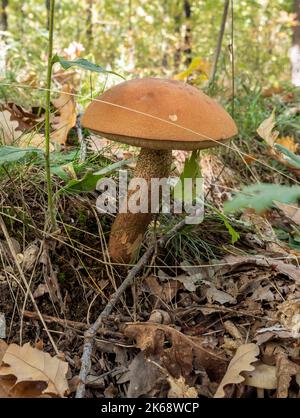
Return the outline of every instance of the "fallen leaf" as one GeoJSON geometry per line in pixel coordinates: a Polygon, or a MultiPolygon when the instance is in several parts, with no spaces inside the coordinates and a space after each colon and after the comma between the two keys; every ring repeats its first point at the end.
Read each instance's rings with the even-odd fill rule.
{"type": "Polygon", "coordinates": [[[188,336],[169,326],[161,324],[147,323],[127,323],[124,328],[124,334],[128,337],[136,340],[136,345],[145,353],[145,357],[154,361],[167,370],[170,375],[176,378],[182,376],[186,379],[190,379],[194,369],[204,368],[211,380],[219,380],[223,375],[227,362],[223,355],[220,355],[218,351],[205,347],[205,338],[188,336]]]}
{"type": "Polygon", "coordinates": [[[129,381],[127,392],[127,398],[137,398],[141,396],[146,395],[157,385],[159,379],[164,377],[160,368],[156,366],[153,362],[147,360],[143,352],[139,352],[129,365],[127,373],[126,371],[118,380],[118,384],[124,383],[129,381]]]}
{"type": "Polygon", "coordinates": [[[245,378],[241,373],[248,371],[252,371],[256,368],[251,364],[257,361],[257,357],[259,354],[259,348],[256,344],[250,343],[239,346],[237,350],[235,355],[230,362],[227,371],[222,380],[213,398],[221,398],[225,397],[225,393],[224,389],[226,385],[231,384],[238,384],[244,382],[245,378]]]}
{"type": "MultiPolygon", "coordinates": [[[[45,137],[41,134],[37,132],[29,132],[31,133],[26,133],[21,135],[16,141],[16,145],[22,148],[30,147],[41,148],[39,149],[44,149],[46,145],[45,142],[45,137]]],[[[49,148],[51,153],[55,150],[54,146],[51,142],[49,148]]]]}
{"type": "Polygon", "coordinates": [[[23,271],[26,272],[32,272],[32,271],[37,260],[36,259],[38,255],[39,251],[39,246],[34,243],[30,243],[26,248],[23,253],[22,266],[23,271]]]}
{"type": "Polygon", "coordinates": [[[269,146],[273,147],[274,143],[275,143],[277,138],[278,138],[279,132],[277,131],[273,131],[274,128],[276,124],[274,111],[273,111],[270,117],[269,117],[261,123],[257,130],[257,132],[262,139],[264,139],[269,146]]]}
{"type": "Polygon", "coordinates": [[[235,304],[237,303],[236,299],[229,294],[223,291],[217,289],[216,287],[212,286],[206,291],[206,296],[209,303],[213,303],[215,301],[221,304],[222,305],[226,303],[235,304]]]}
{"type": "Polygon", "coordinates": [[[276,144],[279,144],[283,146],[289,150],[290,151],[294,153],[297,151],[298,147],[298,145],[295,141],[294,137],[290,136],[286,136],[284,137],[278,137],[276,140],[276,144]]]}
{"type": "Polygon", "coordinates": [[[23,133],[24,132],[19,129],[19,124],[16,120],[11,120],[11,114],[8,110],[4,110],[0,112],[0,131],[1,137],[3,140],[4,144],[9,145],[13,144],[23,133]]]}
{"type": "Polygon", "coordinates": [[[296,225],[300,226],[300,208],[295,204],[293,205],[280,202],[276,201],[273,201],[277,208],[279,208],[287,218],[291,219],[296,225]]]}
{"type": "Polygon", "coordinates": [[[243,374],[245,378],[244,384],[252,387],[270,390],[278,388],[277,387],[276,366],[271,366],[260,362],[255,365],[255,369],[252,371],[244,372],[243,374]]]}
{"type": "Polygon", "coordinates": [[[282,352],[277,354],[276,362],[277,372],[277,398],[288,398],[288,392],[292,376],[294,376],[300,373],[300,366],[295,363],[291,362],[287,357],[285,353],[282,352]]]}
{"type": "Polygon", "coordinates": [[[8,347],[7,343],[4,340],[0,339],[0,364],[1,364],[3,357],[8,347]]]}
{"type": "Polygon", "coordinates": [[[294,300],[289,300],[283,303],[278,306],[278,311],[277,316],[282,324],[286,330],[290,331],[294,339],[300,337],[300,299],[296,299],[294,300]]]}
{"type": "MultiPolygon", "coordinates": [[[[56,357],[51,357],[49,354],[32,347],[28,343],[21,347],[15,344],[9,345],[3,357],[0,369],[0,379],[2,384],[6,382],[9,376],[13,376],[15,380],[10,388],[10,391],[19,385],[25,382],[30,386],[32,391],[39,392],[41,396],[43,394],[64,397],[68,390],[68,384],[66,379],[66,375],[68,370],[68,363],[61,360],[56,357]]],[[[13,382],[9,379],[9,385],[13,382]]]]}
{"type": "Polygon", "coordinates": [[[52,127],[54,130],[51,135],[51,140],[54,142],[65,145],[67,141],[68,134],[71,128],[75,126],[76,122],[76,105],[73,94],[72,95],[73,91],[70,84],[66,84],[62,86],[61,93],[58,99],[53,100],[53,104],[59,114],[54,116],[52,120],[52,127]]]}
{"type": "Polygon", "coordinates": [[[195,388],[187,385],[184,378],[181,376],[177,379],[173,378],[172,376],[168,376],[167,380],[169,381],[170,387],[168,394],[168,398],[197,398],[198,394],[195,388]]]}
{"type": "Polygon", "coordinates": [[[151,293],[163,301],[168,303],[172,301],[172,300],[176,295],[181,286],[179,282],[175,280],[168,280],[167,282],[163,283],[159,283],[159,282],[156,277],[152,276],[148,276],[145,280],[145,283],[150,292],[151,293]]]}

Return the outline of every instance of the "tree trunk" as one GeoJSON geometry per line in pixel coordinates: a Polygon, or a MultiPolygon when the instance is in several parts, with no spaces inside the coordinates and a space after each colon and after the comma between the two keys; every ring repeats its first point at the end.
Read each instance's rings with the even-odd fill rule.
{"type": "Polygon", "coordinates": [[[8,0],[2,0],[1,3],[0,20],[0,30],[3,31],[7,31],[8,29],[8,17],[7,12],[8,0]]]}
{"type": "Polygon", "coordinates": [[[292,84],[298,87],[300,86],[300,0],[294,0],[294,5],[293,10],[297,17],[296,18],[298,25],[294,27],[293,26],[293,31],[292,46],[290,52],[290,56],[292,68],[292,84]]]}
{"type": "Polygon", "coordinates": [[[184,10],[185,20],[185,24],[184,45],[185,63],[187,66],[191,63],[192,45],[192,36],[190,23],[191,17],[191,8],[190,1],[188,0],[184,0],[183,8],[184,10]]]}
{"type": "Polygon", "coordinates": [[[93,25],[92,18],[93,6],[94,0],[88,0],[87,10],[86,27],[86,34],[88,50],[90,50],[93,43],[93,25]]]}
{"type": "Polygon", "coordinates": [[[209,82],[213,85],[215,78],[217,71],[217,67],[221,51],[223,38],[224,36],[225,28],[228,14],[229,4],[229,0],[225,0],[222,19],[221,24],[220,30],[219,32],[217,45],[214,57],[212,69],[209,82]]]}
{"type": "Polygon", "coordinates": [[[180,13],[176,13],[175,18],[174,16],[175,25],[176,43],[177,43],[175,48],[174,57],[174,68],[177,70],[179,68],[181,61],[181,52],[182,54],[181,45],[181,15],[180,13]]]}

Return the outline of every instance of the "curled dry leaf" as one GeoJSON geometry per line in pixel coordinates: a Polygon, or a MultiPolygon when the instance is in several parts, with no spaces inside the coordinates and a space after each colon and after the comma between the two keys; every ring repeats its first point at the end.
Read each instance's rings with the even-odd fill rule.
{"type": "Polygon", "coordinates": [[[241,373],[248,371],[252,371],[256,368],[251,364],[257,361],[257,357],[259,354],[259,348],[256,344],[250,343],[241,345],[237,350],[235,355],[232,359],[228,367],[227,371],[222,380],[214,396],[216,398],[222,398],[226,395],[224,389],[226,385],[231,384],[237,384],[242,383],[245,379],[241,373]]]}
{"type": "Polygon", "coordinates": [[[68,134],[71,128],[75,126],[76,122],[76,104],[74,98],[73,91],[70,84],[63,85],[61,93],[58,99],[53,100],[53,104],[57,110],[58,114],[53,117],[52,123],[52,127],[54,131],[51,135],[51,141],[61,144],[66,144],[67,140],[68,134]]]}
{"type": "Polygon", "coordinates": [[[300,338],[300,298],[293,300],[289,300],[283,303],[278,306],[278,317],[281,323],[287,330],[291,332],[293,338],[300,338]]]}
{"type": "Polygon", "coordinates": [[[0,367],[0,383],[2,386],[2,393],[6,389],[8,397],[10,393],[15,393],[18,388],[17,396],[25,397],[27,392],[31,396],[47,395],[64,397],[68,390],[68,384],[66,379],[66,375],[68,370],[68,364],[56,357],[51,357],[49,354],[32,347],[28,343],[21,347],[15,344],[9,345],[2,359],[2,364],[0,367]]]}
{"type": "Polygon", "coordinates": [[[275,142],[278,137],[279,133],[278,131],[273,131],[274,128],[276,124],[274,111],[273,111],[270,117],[269,117],[263,121],[260,125],[257,130],[257,132],[262,139],[264,139],[269,146],[273,147],[275,142]]]}
{"type": "Polygon", "coordinates": [[[200,369],[204,368],[212,381],[219,381],[225,372],[227,360],[215,350],[205,347],[205,339],[200,337],[190,337],[167,325],[150,323],[129,323],[125,325],[124,330],[125,335],[136,340],[136,344],[144,353],[146,358],[149,358],[154,361],[167,370],[169,374],[176,378],[182,376],[186,379],[190,379],[194,368],[200,369]]]}
{"type": "Polygon", "coordinates": [[[187,385],[184,378],[181,376],[177,379],[174,378],[170,376],[169,375],[167,379],[171,387],[170,388],[168,394],[168,398],[197,398],[198,394],[195,388],[187,385]]]}
{"type": "Polygon", "coordinates": [[[292,376],[297,376],[300,372],[300,366],[293,362],[288,359],[286,354],[282,352],[278,353],[276,358],[277,376],[277,398],[288,398],[288,392],[292,376]]]}

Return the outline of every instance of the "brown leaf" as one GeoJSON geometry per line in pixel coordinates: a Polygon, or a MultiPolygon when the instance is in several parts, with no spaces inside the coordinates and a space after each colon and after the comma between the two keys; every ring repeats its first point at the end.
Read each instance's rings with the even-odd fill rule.
{"type": "Polygon", "coordinates": [[[290,361],[287,357],[285,353],[282,352],[277,354],[276,362],[277,372],[277,398],[288,398],[288,391],[290,383],[292,376],[296,375],[300,373],[300,366],[290,361]]]}
{"type": "Polygon", "coordinates": [[[19,129],[19,125],[17,121],[11,119],[11,114],[8,110],[4,110],[0,112],[0,131],[1,137],[6,145],[10,145],[14,143],[23,133],[24,132],[19,129]]]}
{"type": "Polygon", "coordinates": [[[171,279],[164,283],[159,283],[156,277],[152,276],[150,276],[145,279],[145,283],[152,294],[153,294],[163,301],[168,303],[172,301],[172,300],[176,295],[178,291],[181,287],[180,283],[175,280],[171,279]]]}
{"type": "Polygon", "coordinates": [[[152,362],[147,360],[143,352],[139,352],[130,364],[127,372],[118,379],[118,384],[123,383],[129,381],[129,384],[127,392],[127,397],[131,398],[137,398],[141,396],[146,395],[156,386],[160,378],[165,378],[162,373],[159,367],[152,362]]]}
{"type": "Polygon", "coordinates": [[[287,330],[291,332],[293,338],[300,338],[300,299],[296,299],[294,300],[289,300],[283,303],[278,306],[278,313],[277,315],[281,323],[287,330]]]}
{"type": "Polygon", "coordinates": [[[177,379],[174,378],[170,376],[167,379],[170,385],[170,388],[168,394],[168,398],[197,398],[198,394],[195,388],[187,385],[184,378],[181,376],[177,379]]]}
{"type": "Polygon", "coordinates": [[[3,357],[8,347],[8,346],[4,340],[0,339],[0,364],[1,364],[3,357]]]}
{"type": "Polygon", "coordinates": [[[167,370],[169,374],[176,378],[182,376],[186,379],[191,377],[194,367],[205,369],[211,379],[217,380],[221,378],[224,372],[227,363],[226,359],[217,352],[211,349],[206,348],[204,344],[205,339],[200,337],[193,337],[187,336],[167,325],[150,323],[129,323],[125,325],[124,332],[126,336],[136,340],[136,344],[145,354],[146,358],[151,358],[167,370]]]}
{"type": "Polygon", "coordinates": [[[229,384],[237,384],[241,383],[246,379],[240,374],[246,371],[252,371],[256,368],[251,364],[257,361],[257,357],[259,354],[259,348],[256,344],[250,343],[239,346],[237,350],[235,355],[230,362],[227,371],[222,380],[214,396],[216,398],[221,398],[225,397],[224,387],[229,384]]]}
{"type": "Polygon", "coordinates": [[[232,304],[236,304],[237,302],[235,298],[234,298],[229,294],[223,291],[219,290],[214,286],[212,285],[206,292],[206,296],[209,303],[217,302],[221,304],[222,305],[226,303],[232,304]]]}
{"type": "Polygon", "coordinates": [[[298,145],[295,141],[294,137],[290,136],[286,136],[284,137],[280,137],[276,139],[276,144],[279,144],[283,146],[295,154],[298,148],[298,145]]]}
{"type": "Polygon", "coordinates": [[[275,201],[272,202],[282,211],[285,216],[293,221],[296,225],[300,226],[300,208],[295,204],[293,205],[275,201]]]}
{"type": "Polygon", "coordinates": [[[68,390],[68,386],[66,378],[66,374],[68,370],[68,364],[59,359],[32,347],[28,343],[21,347],[15,344],[9,345],[3,357],[0,369],[0,378],[3,385],[7,380],[8,376],[13,376],[15,381],[9,390],[15,389],[19,384],[24,385],[27,381],[30,391],[39,392],[40,395],[45,394],[64,397],[68,390]]]}
{"type": "Polygon", "coordinates": [[[58,99],[53,100],[53,104],[60,114],[54,116],[52,122],[52,127],[54,131],[51,135],[51,141],[61,144],[66,144],[67,140],[68,134],[71,128],[75,126],[76,122],[76,105],[73,94],[72,96],[73,91],[70,84],[65,84],[62,88],[61,93],[58,99]]]}

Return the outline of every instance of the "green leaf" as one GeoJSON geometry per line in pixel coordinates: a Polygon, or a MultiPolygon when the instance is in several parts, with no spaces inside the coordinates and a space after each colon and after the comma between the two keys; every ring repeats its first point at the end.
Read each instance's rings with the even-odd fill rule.
{"type": "Polygon", "coordinates": [[[289,162],[288,163],[295,167],[295,168],[300,169],[300,156],[297,155],[292,152],[285,147],[280,144],[275,144],[275,148],[277,149],[281,152],[286,156],[289,158],[285,159],[289,162]]]}
{"type": "Polygon", "coordinates": [[[0,147],[0,166],[1,166],[8,163],[15,163],[27,159],[34,157],[42,156],[43,155],[43,151],[41,149],[32,147],[26,148],[22,148],[10,146],[4,146],[0,147]]]}
{"type": "Polygon", "coordinates": [[[221,218],[223,222],[231,237],[231,243],[234,244],[239,240],[240,236],[240,235],[232,226],[224,215],[220,212],[218,212],[219,217],[221,218]]]}
{"type": "Polygon", "coordinates": [[[96,185],[99,179],[103,177],[102,175],[95,175],[93,172],[89,171],[85,173],[85,175],[80,179],[73,179],[68,182],[65,187],[62,188],[59,192],[60,194],[64,192],[80,193],[81,192],[90,192],[95,190],[96,189],[96,185]]]}
{"type": "Polygon", "coordinates": [[[291,187],[282,185],[268,184],[257,184],[245,187],[242,191],[238,192],[232,200],[225,202],[224,207],[225,213],[232,212],[241,211],[245,208],[252,208],[258,213],[263,211],[272,207],[274,201],[278,201],[284,203],[295,203],[300,197],[300,186],[293,186],[291,187]]]}
{"type": "Polygon", "coordinates": [[[216,208],[208,204],[207,206],[209,206],[219,217],[223,222],[231,237],[231,243],[234,244],[239,240],[240,236],[240,235],[232,226],[225,215],[216,208]]]}
{"type": "Polygon", "coordinates": [[[184,201],[190,203],[195,199],[194,188],[192,196],[186,196],[186,193],[184,191],[184,179],[189,178],[193,180],[201,177],[201,169],[199,163],[199,156],[200,150],[194,150],[189,158],[186,159],[185,162],[183,171],[180,177],[180,181],[175,186],[173,190],[173,195],[174,199],[181,200],[184,195],[184,201]]]}
{"type": "Polygon", "coordinates": [[[127,159],[119,161],[108,166],[103,168],[100,170],[94,173],[94,175],[104,175],[110,173],[115,170],[119,169],[126,165],[133,163],[136,159],[137,158],[129,158],[131,159],[127,159]]]}
{"type": "Polygon", "coordinates": [[[73,61],[67,60],[60,56],[57,55],[57,54],[53,56],[52,60],[52,64],[59,63],[60,63],[62,67],[66,70],[74,66],[90,71],[100,73],[104,73],[113,74],[120,77],[124,80],[124,77],[117,73],[113,71],[107,70],[102,67],[91,62],[83,58],[79,58],[73,61]]]}

